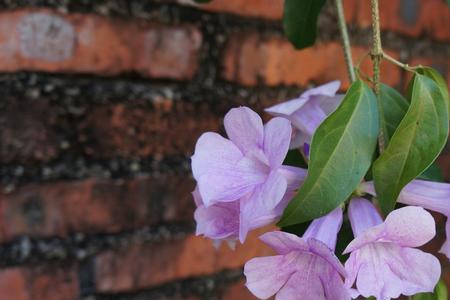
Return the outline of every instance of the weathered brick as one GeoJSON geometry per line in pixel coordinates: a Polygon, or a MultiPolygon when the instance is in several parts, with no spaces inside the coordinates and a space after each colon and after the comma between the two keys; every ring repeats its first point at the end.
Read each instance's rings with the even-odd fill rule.
{"type": "Polygon", "coordinates": [[[220,125],[220,120],[218,116],[210,112],[207,105],[196,105],[180,102],[174,102],[167,99],[151,108],[136,104],[132,105],[126,104],[120,104],[96,107],[89,114],[86,120],[80,127],[80,138],[86,146],[84,150],[86,154],[96,157],[133,156],[147,156],[152,155],[158,157],[177,154],[192,155],[196,139],[205,131],[217,131],[220,125]]]}
{"type": "Polygon", "coordinates": [[[182,79],[190,79],[194,74],[198,64],[197,58],[202,38],[200,32],[193,26],[169,26],[118,19],[111,19],[95,15],[85,14],[61,14],[51,10],[41,10],[24,9],[15,11],[7,11],[0,14],[0,71],[14,72],[20,70],[33,70],[55,72],[78,73],[90,73],[104,75],[113,75],[126,72],[137,72],[143,76],[182,79]]]}
{"type": "Polygon", "coordinates": [[[106,251],[95,258],[96,289],[100,292],[111,293],[128,291],[151,287],[167,282],[184,278],[207,275],[215,273],[225,269],[234,269],[242,267],[245,262],[253,257],[270,255],[271,251],[256,238],[264,229],[252,233],[243,245],[238,245],[234,252],[224,244],[217,251],[213,246],[211,241],[200,237],[190,236],[184,239],[157,243],[136,245],[116,251],[106,251]]]}
{"type": "Polygon", "coordinates": [[[254,17],[258,17],[273,20],[277,20],[281,19],[283,11],[283,0],[215,0],[207,4],[197,4],[191,0],[178,0],[178,2],[183,4],[194,5],[202,9],[209,11],[221,13],[229,13],[243,16],[254,17]]]}
{"type": "Polygon", "coordinates": [[[41,184],[32,184],[22,187],[10,194],[0,194],[0,222],[1,226],[0,241],[8,241],[20,235],[30,235],[36,237],[44,237],[55,236],[64,237],[73,232],[98,233],[103,232],[112,233],[162,222],[191,221],[193,217],[194,204],[189,192],[193,189],[193,183],[190,178],[171,176],[159,176],[157,177],[144,177],[127,180],[112,180],[90,179],[82,181],[41,184]]]}
{"type": "MultiPolygon", "coordinates": [[[[414,1],[392,0],[380,0],[379,6],[380,8],[380,25],[382,30],[395,32],[414,37],[418,37],[422,35],[428,36],[434,39],[446,41],[450,40],[450,26],[447,25],[450,18],[450,11],[445,1],[437,0],[418,0],[414,1]]],[[[359,27],[366,28],[371,27],[371,13],[369,1],[347,0],[345,2],[347,22],[356,23],[359,27]]]]}
{"type": "Polygon", "coordinates": [[[55,157],[59,152],[60,148],[58,134],[51,128],[55,122],[56,116],[50,109],[47,101],[34,101],[30,103],[16,102],[11,102],[0,110],[0,162],[9,162],[14,161],[23,162],[39,160],[45,161],[55,157]]]}
{"type": "MultiPolygon", "coordinates": [[[[348,87],[348,82],[342,48],[338,43],[318,44],[313,47],[298,51],[285,39],[280,37],[263,37],[256,33],[245,33],[232,36],[225,51],[223,76],[228,80],[247,85],[263,84],[272,86],[281,85],[299,85],[304,86],[312,81],[320,83],[332,80],[341,79],[344,88],[348,87]]],[[[383,62],[381,67],[382,71],[382,80],[390,85],[397,86],[401,79],[401,70],[391,64],[383,62]]],[[[360,47],[353,47],[353,55],[356,62],[367,53],[368,49],[360,47]]],[[[370,59],[366,59],[360,69],[370,76],[371,70],[370,59]]],[[[397,54],[389,52],[392,56],[397,56],[397,54]]]]}
{"type": "Polygon", "coordinates": [[[0,294],[2,299],[27,300],[74,300],[79,299],[79,292],[77,274],[77,268],[74,266],[53,266],[51,264],[44,266],[22,267],[9,268],[0,270],[0,294]]]}
{"type": "Polygon", "coordinates": [[[244,279],[227,287],[223,292],[222,297],[221,299],[226,300],[233,300],[237,299],[242,300],[254,300],[255,296],[246,288],[244,279]]]}

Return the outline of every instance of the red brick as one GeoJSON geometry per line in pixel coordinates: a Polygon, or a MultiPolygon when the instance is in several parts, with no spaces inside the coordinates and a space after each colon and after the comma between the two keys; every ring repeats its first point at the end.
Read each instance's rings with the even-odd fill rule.
{"type": "Polygon", "coordinates": [[[34,101],[26,104],[19,101],[10,103],[0,110],[0,162],[9,162],[13,161],[24,162],[41,160],[47,161],[57,156],[60,150],[59,143],[59,137],[52,128],[56,120],[56,116],[51,112],[47,101],[42,100],[40,101],[34,101]]]}
{"type": "Polygon", "coordinates": [[[64,237],[73,232],[95,233],[102,232],[112,233],[162,222],[191,221],[193,217],[194,204],[190,194],[193,187],[192,179],[172,176],[161,176],[157,177],[144,177],[122,181],[91,179],[82,181],[41,184],[32,184],[22,187],[10,194],[0,194],[0,219],[2,224],[0,242],[8,241],[20,235],[30,235],[36,237],[44,237],[55,236],[64,237]]]}
{"type": "MultiPolygon", "coordinates": [[[[417,1],[417,6],[407,1],[397,0],[380,0],[380,21],[381,29],[387,31],[392,31],[413,37],[417,37],[421,35],[429,36],[434,39],[445,41],[450,41],[450,26],[447,25],[450,18],[450,11],[445,1],[437,0],[421,0],[417,1]]],[[[359,27],[366,28],[371,27],[371,18],[370,1],[349,0],[345,2],[346,10],[346,17],[349,22],[356,23],[359,27]]]]}
{"type": "MultiPolygon", "coordinates": [[[[272,86],[281,85],[299,85],[304,86],[311,82],[321,83],[332,80],[341,79],[344,88],[348,87],[348,82],[342,48],[339,43],[318,44],[313,47],[298,51],[285,39],[281,37],[270,37],[264,38],[256,33],[232,35],[225,52],[223,77],[228,80],[251,86],[259,83],[272,86]]],[[[400,83],[401,75],[401,70],[391,64],[382,63],[382,81],[395,87],[400,83]]],[[[353,47],[354,60],[357,61],[369,51],[361,47],[353,47]]],[[[370,59],[366,59],[361,69],[370,75],[371,71],[370,59]]],[[[398,56],[394,53],[388,52],[394,56],[398,56]]]]}
{"type": "Polygon", "coordinates": [[[245,285],[245,281],[240,281],[236,283],[235,283],[230,286],[227,287],[224,291],[221,299],[224,300],[237,300],[235,299],[244,300],[254,300],[256,296],[252,295],[245,285]]]}
{"type": "Polygon", "coordinates": [[[270,255],[271,251],[256,238],[268,228],[251,233],[244,245],[238,245],[235,251],[230,250],[226,245],[222,245],[218,251],[214,248],[211,241],[200,237],[190,236],[184,239],[157,243],[136,245],[117,251],[106,251],[95,258],[96,287],[98,291],[107,293],[122,292],[151,287],[175,280],[196,276],[209,275],[227,269],[234,269],[242,267],[246,261],[256,256],[263,256],[270,255]]]}
{"type": "Polygon", "coordinates": [[[209,11],[223,13],[229,13],[243,16],[254,17],[258,17],[267,19],[272,20],[277,20],[281,19],[283,12],[283,0],[215,0],[207,4],[195,4],[195,2],[190,0],[178,0],[178,2],[191,5],[194,5],[202,9],[209,11]]]}
{"type": "Polygon", "coordinates": [[[193,153],[196,139],[205,131],[218,131],[221,122],[220,118],[210,112],[210,108],[206,105],[200,106],[182,102],[176,102],[166,99],[151,109],[142,105],[119,104],[106,106],[100,106],[93,109],[80,128],[80,138],[86,146],[84,150],[86,154],[96,157],[137,156],[147,156],[152,155],[158,157],[179,154],[189,155],[193,153]]]}
{"type": "Polygon", "coordinates": [[[41,71],[75,73],[91,73],[105,75],[113,75],[125,72],[136,72],[144,76],[183,79],[189,79],[194,75],[198,64],[197,58],[202,39],[200,32],[193,26],[169,26],[118,19],[114,19],[88,14],[61,14],[51,10],[41,10],[24,9],[0,13],[0,71],[36,70],[41,71]]]}
{"type": "Polygon", "coordinates": [[[21,267],[8,268],[0,270],[0,294],[2,299],[27,300],[74,300],[79,299],[79,292],[76,267],[71,266],[59,267],[49,265],[47,266],[21,267]]]}

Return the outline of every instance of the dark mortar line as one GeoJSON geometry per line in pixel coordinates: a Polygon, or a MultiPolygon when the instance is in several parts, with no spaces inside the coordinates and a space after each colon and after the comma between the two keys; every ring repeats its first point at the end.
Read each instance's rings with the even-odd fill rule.
{"type": "Polygon", "coordinates": [[[196,296],[206,300],[210,300],[221,299],[220,294],[230,285],[239,282],[242,278],[243,280],[242,269],[238,269],[236,270],[228,270],[208,276],[194,277],[171,282],[149,289],[125,293],[109,294],[104,294],[82,295],[85,297],[89,296],[91,298],[86,298],[84,299],[101,300],[141,300],[148,299],[161,300],[173,297],[180,297],[180,299],[191,296],[196,296]]]}
{"type": "MultiPolygon", "coordinates": [[[[55,0],[35,0],[30,1],[2,0],[0,4],[0,9],[11,9],[29,7],[42,7],[55,8],[63,12],[93,13],[124,18],[137,18],[150,21],[156,21],[168,24],[183,24],[188,23],[199,24],[203,32],[207,36],[208,32],[223,33],[227,34],[245,29],[270,34],[282,35],[281,20],[270,20],[254,17],[241,16],[225,13],[208,12],[194,7],[177,4],[162,0],[153,1],[125,0],[114,0],[90,1],[68,0],[63,4],[55,0]]],[[[406,50],[410,52],[412,56],[433,55],[439,53],[443,56],[450,56],[450,42],[445,42],[433,40],[423,34],[417,38],[393,32],[383,32],[383,45],[393,50],[406,50]]],[[[332,3],[327,3],[322,12],[319,19],[319,42],[340,41],[339,32],[337,26],[336,14],[332,3]]],[[[362,29],[350,25],[350,36],[355,46],[366,46],[370,45],[370,28],[362,29]]]]}
{"type": "Polygon", "coordinates": [[[166,241],[181,239],[194,232],[194,224],[190,222],[177,222],[169,224],[158,224],[153,226],[140,228],[135,230],[130,230],[117,233],[111,233],[87,234],[79,232],[70,234],[67,238],[36,238],[24,235],[8,243],[0,244],[0,268],[4,268],[21,265],[38,265],[48,262],[69,262],[78,261],[83,262],[106,250],[119,249],[135,244],[146,243],[156,243],[166,241]]]}
{"type": "Polygon", "coordinates": [[[161,159],[157,159],[150,157],[144,157],[116,158],[100,160],[101,159],[90,159],[80,156],[63,155],[60,157],[48,162],[36,162],[33,164],[23,164],[19,162],[6,163],[0,164],[0,184],[3,188],[0,192],[7,193],[14,191],[18,186],[30,183],[47,183],[64,180],[81,180],[90,178],[109,179],[129,179],[141,176],[158,176],[165,175],[190,176],[190,158],[186,156],[178,155],[167,156],[161,159]]]}

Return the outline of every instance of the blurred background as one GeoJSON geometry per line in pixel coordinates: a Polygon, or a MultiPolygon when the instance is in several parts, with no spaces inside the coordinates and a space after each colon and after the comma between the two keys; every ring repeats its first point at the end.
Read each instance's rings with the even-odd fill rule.
{"type": "MultiPolygon", "coordinates": [[[[190,194],[194,186],[190,171],[190,158],[197,138],[204,131],[222,131],[222,118],[231,107],[246,105],[262,113],[263,108],[297,95],[306,88],[335,79],[343,80],[343,91],[348,85],[333,3],[329,0],[319,22],[320,35],[315,47],[296,52],[283,36],[281,25],[283,0],[216,0],[207,5],[197,6],[186,0],[17,0],[0,0],[0,300],[143,299],[244,299],[253,299],[244,287],[240,269],[249,258],[271,253],[255,239],[259,232],[254,232],[244,246],[238,246],[234,253],[224,245],[217,251],[209,240],[194,236],[194,203],[190,194]]],[[[393,56],[412,65],[423,63],[434,67],[450,80],[450,10],[444,0],[380,0],[384,48],[393,56]]],[[[355,60],[359,61],[368,51],[370,43],[370,1],[344,0],[355,60]]],[[[382,70],[381,80],[403,91],[409,77],[407,72],[386,63],[382,70]]],[[[448,147],[439,161],[448,182],[450,178],[450,155],[448,147]]],[[[427,250],[436,251],[442,242],[443,218],[438,215],[440,236],[428,245],[427,250]]],[[[444,274],[450,284],[450,263],[443,262],[444,274]]],[[[362,61],[362,68],[370,76],[370,61],[362,61]]]]}

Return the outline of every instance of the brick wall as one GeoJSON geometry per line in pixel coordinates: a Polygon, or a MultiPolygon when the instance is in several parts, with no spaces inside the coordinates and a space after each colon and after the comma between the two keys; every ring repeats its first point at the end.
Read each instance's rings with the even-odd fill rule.
{"type": "MultiPolygon", "coordinates": [[[[27,0],[18,1],[0,0],[0,227],[0,298],[21,300],[122,299],[253,299],[243,286],[241,267],[248,258],[269,253],[258,241],[256,232],[244,246],[238,246],[236,252],[223,247],[216,251],[211,242],[193,235],[193,202],[190,196],[193,184],[189,169],[189,160],[196,139],[204,130],[220,131],[223,114],[233,106],[247,105],[261,112],[263,108],[294,95],[311,85],[338,78],[348,87],[333,7],[329,2],[319,22],[320,36],[314,48],[296,52],[283,37],[280,23],[282,0],[217,0],[200,8],[185,0],[119,0],[77,1],[27,0]]],[[[412,64],[425,63],[437,67],[450,81],[450,11],[443,0],[381,0],[383,43],[389,54],[412,64]]],[[[362,57],[369,47],[370,19],[368,1],[344,0],[356,59],[362,57]]],[[[400,89],[405,86],[408,74],[386,63],[382,71],[382,80],[400,89]]],[[[446,154],[439,160],[450,181],[450,154],[446,154]]],[[[363,70],[370,75],[370,62],[363,61],[363,70]]],[[[446,276],[450,278],[450,265],[445,263],[446,276]]],[[[437,241],[429,247],[436,249],[437,241]]]]}

